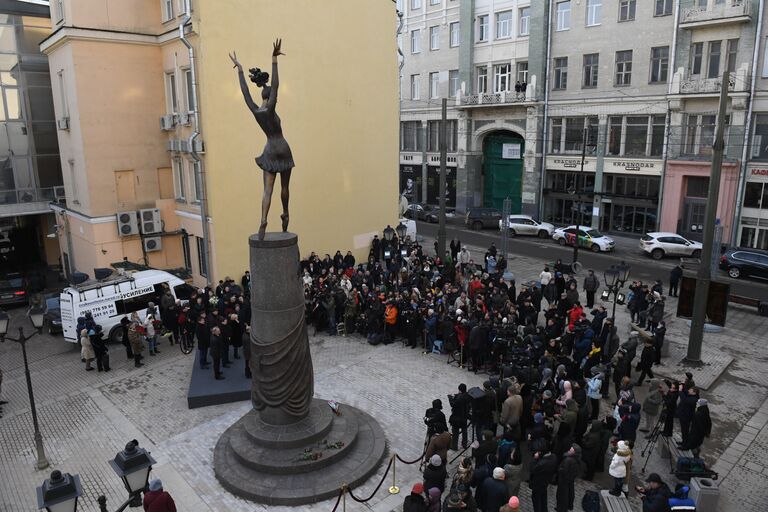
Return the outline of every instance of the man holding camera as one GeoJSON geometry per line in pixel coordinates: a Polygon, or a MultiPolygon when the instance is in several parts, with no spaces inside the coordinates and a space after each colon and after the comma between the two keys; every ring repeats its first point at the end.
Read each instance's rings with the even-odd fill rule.
{"type": "Polygon", "coordinates": [[[449,418],[449,422],[452,430],[451,445],[451,450],[458,451],[458,439],[460,434],[462,441],[462,448],[466,450],[468,442],[467,425],[471,412],[471,398],[467,391],[466,384],[462,383],[458,385],[458,393],[454,395],[448,395],[449,402],[451,406],[451,414],[449,418]]]}

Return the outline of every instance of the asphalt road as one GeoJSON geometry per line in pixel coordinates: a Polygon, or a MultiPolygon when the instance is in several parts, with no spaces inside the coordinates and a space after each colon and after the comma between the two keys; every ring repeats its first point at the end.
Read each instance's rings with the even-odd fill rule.
{"type": "MultiPolygon", "coordinates": [[[[630,280],[639,280],[651,283],[656,279],[661,279],[666,292],[668,285],[668,277],[677,260],[673,258],[656,261],[644,255],[637,247],[638,241],[629,237],[613,237],[617,242],[617,249],[610,253],[593,253],[587,250],[579,250],[578,259],[586,269],[594,269],[602,281],[602,271],[612,264],[624,261],[631,266],[630,280]]],[[[516,255],[542,259],[552,262],[559,258],[568,264],[573,258],[573,246],[562,247],[552,240],[518,236],[510,239],[509,248],[510,257],[516,255]]],[[[464,244],[485,248],[493,242],[500,247],[500,234],[498,230],[471,231],[465,228],[459,219],[451,219],[447,225],[447,244],[455,236],[464,244]]],[[[750,279],[734,280],[718,269],[717,280],[730,284],[730,293],[747,297],[768,301],[768,282],[750,279]]],[[[417,222],[417,233],[428,238],[436,238],[439,225],[422,222],[417,222]]],[[[514,272],[514,261],[509,266],[514,272]]],[[[478,255],[472,255],[477,260],[478,255]]]]}

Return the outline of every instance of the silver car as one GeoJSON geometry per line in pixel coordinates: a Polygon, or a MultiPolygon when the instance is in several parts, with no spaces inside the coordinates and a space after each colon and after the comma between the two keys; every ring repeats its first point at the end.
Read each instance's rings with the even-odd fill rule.
{"type": "MultiPolygon", "coordinates": [[[[547,238],[551,237],[554,231],[554,226],[549,223],[538,222],[531,217],[526,215],[509,215],[509,232],[510,236],[521,235],[530,235],[537,236],[541,238],[547,238]]],[[[499,221],[499,229],[503,230],[503,219],[499,221]]]]}
{"type": "Polygon", "coordinates": [[[667,232],[652,232],[644,235],[640,240],[640,248],[645,254],[650,255],[653,259],[660,260],[666,256],[699,258],[701,254],[702,244],[698,242],[691,241],[675,233],[667,232]]]}

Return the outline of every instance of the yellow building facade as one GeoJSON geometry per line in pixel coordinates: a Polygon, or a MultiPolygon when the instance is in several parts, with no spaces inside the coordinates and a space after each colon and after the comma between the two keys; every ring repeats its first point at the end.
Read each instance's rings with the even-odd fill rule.
{"type": "MultiPolygon", "coordinates": [[[[214,0],[179,1],[175,0],[94,0],[87,2],[64,0],[62,12],[52,12],[53,34],[40,45],[49,58],[57,118],[69,120],[58,135],[68,204],[56,210],[62,251],[75,269],[85,272],[123,259],[159,268],[189,267],[195,284],[240,276],[248,266],[247,237],[259,229],[263,173],[254,162],[267,140],[244,103],[228,53],[235,50],[244,67],[259,67],[270,72],[272,44],[277,37],[283,40],[277,110],[296,163],[291,180],[291,231],[298,233],[302,254],[352,250],[358,258],[365,258],[372,236],[397,219],[398,81],[396,40],[392,28],[395,4],[384,0],[367,2],[364,8],[355,0],[339,0],[332,6],[311,0],[218,2],[214,0]],[[117,213],[157,208],[161,216],[161,233],[121,235],[117,213]],[[162,250],[147,250],[147,239],[160,237],[162,250]],[[190,54],[178,28],[188,20],[183,36],[193,48],[190,54]],[[201,211],[207,213],[208,231],[203,230],[201,211]],[[198,146],[189,140],[196,130],[198,146]]],[[[267,230],[280,230],[281,198],[276,184],[267,230]]],[[[258,100],[261,91],[253,85],[252,94],[258,100]]]]}

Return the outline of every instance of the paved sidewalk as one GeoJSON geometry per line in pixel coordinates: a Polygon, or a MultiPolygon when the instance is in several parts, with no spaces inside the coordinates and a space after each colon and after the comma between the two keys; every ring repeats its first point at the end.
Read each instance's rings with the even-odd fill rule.
{"type": "MultiPolygon", "coordinates": [[[[193,357],[182,355],[177,347],[161,346],[161,355],[147,359],[147,366],[135,370],[118,345],[112,349],[113,370],[109,373],[85,372],[77,350],[60,339],[41,334],[28,342],[31,372],[45,445],[53,469],[80,474],[85,488],[80,510],[97,511],[96,497],[103,492],[109,500],[109,509],[116,509],[126,496],[122,484],[106,463],[129,439],[137,439],[159,461],[153,472],[163,480],[182,510],[191,512],[289,510],[284,508],[269,508],[239,500],[223,490],[212,474],[212,449],[220,434],[251,407],[247,402],[190,410],[186,408],[186,391],[193,357]]],[[[355,405],[377,417],[386,433],[390,451],[410,460],[422,453],[425,428],[421,417],[433,398],[442,398],[447,408],[446,394],[455,392],[458,382],[479,386],[486,378],[446,364],[445,356],[425,355],[397,344],[372,347],[359,338],[316,336],[310,338],[316,377],[316,396],[355,405]]],[[[720,472],[721,512],[762,512],[768,509],[765,483],[768,467],[764,454],[768,451],[768,411],[766,373],[768,362],[763,333],[768,331],[768,320],[739,307],[729,311],[729,324],[724,333],[704,337],[705,351],[723,352],[734,360],[704,395],[710,401],[715,433],[705,444],[704,458],[720,472]]],[[[0,345],[0,366],[4,370],[3,399],[8,400],[0,425],[0,511],[35,510],[35,489],[49,473],[34,470],[35,453],[20,348],[11,342],[0,345]]],[[[389,497],[390,476],[373,499],[364,506],[347,499],[348,511],[372,510],[386,512],[399,509],[411,485],[420,477],[417,466],[397,465],[397,481],[402,493],[389,497]]],[[[509,261],[519,283],[536,278],[545,260],[516,257],[509,261]]],[[[656,452],[649,454],[646,472],[657,471],[672,485],[667,463],[656,452]]],[[[670,342],[684,345],[688,333],[684,322],[674,319],[668,324],[670,342]]],[[[635,450],[633,485],[641,480],[643,440],[635,450]]],[[[609,485],[603,474],[597,484],[578,482],[576,510],[585,489],[609,485]]],[[[383,474],[384,466],[370,482],[355,491],[357,495],[368,496],[383,474]]],[[[333,500],[299,509],[324,512],[332,510],[333,500]]],[[[524,511],[531,511],[528,487],[524,485],[520,495],[524,511]]],[[[618,325],[627,326],[627,312],[617,307],[618,325]]],[[[22,312],[13,310],[13,329],[22,312]]],[[[611,409],[606,401],[601,412],[606,413],[611,409]]],[[[621,326],[620,334],[624,340],[627,328],[621,326]]],[[[230,372],[226,378],[243,378],[230,372]]],[[[640,401],[646,391],[637,390],[640,401]]],[[[674,310],[674,298],[667,307],[674,310]]],[[[550,505],[555,503],[552,488],[550,505]]],[[[640,501],[633,498],[638,511],[640,501]]]]}

